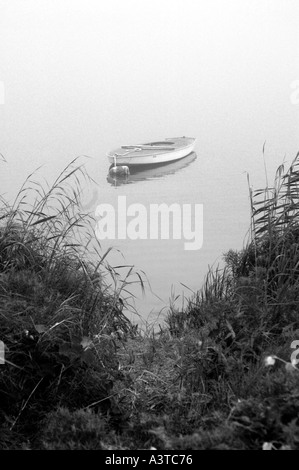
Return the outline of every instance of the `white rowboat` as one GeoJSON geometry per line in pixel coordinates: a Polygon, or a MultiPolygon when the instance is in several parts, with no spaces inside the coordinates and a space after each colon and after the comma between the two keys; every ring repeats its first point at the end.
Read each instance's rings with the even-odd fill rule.
{"type": "Polygon", "coordinates": [[[196,140],[195,138],[185,137],[167,138],[163,141],[132,145],[124,145],[108,153],[107,156],[110,163],[115,165],[148,165],[171,162],[182,158],[190,154],[194,149],[196,140]]]}

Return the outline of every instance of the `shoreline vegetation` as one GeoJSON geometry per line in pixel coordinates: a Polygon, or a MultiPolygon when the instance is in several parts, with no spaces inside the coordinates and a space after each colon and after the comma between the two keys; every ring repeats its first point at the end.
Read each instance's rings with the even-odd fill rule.
{"type": "Polygon", "coordinates": [[[30,174],[11,206],[0,196],[0,338],[5,348],[5,362],[0,365],[0,449],[47,450],[133,450],[142,449],[175,450],[217,449],[228,450],[299,450],[299,372],[296,363],[299,342],[299,153],[288,170],[278,167],[273,186],[250,192],[251,210],[250,240],[241,251],[231,250],[224,254],[225,268],[209,271],[203,285],[181,311],[170,305],[164,325],[156,332],[152,327],[143,333],[125,317],[123,309],[130,301],[130,285],[137,282],[144,288],[144,275],[127,266],[112,268],[107,262],[108,252],[102,253],[99,245],[94,245],[93,218],[80,212],[81,182],[89,177],[75,159],[59,176],[51,187],[37,183],[30,174]]]}

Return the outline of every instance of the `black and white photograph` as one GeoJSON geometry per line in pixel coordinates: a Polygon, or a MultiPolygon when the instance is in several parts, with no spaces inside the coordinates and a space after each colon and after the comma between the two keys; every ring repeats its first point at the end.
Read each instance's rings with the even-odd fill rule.
{"type": "Polygon", "coordinates": [[[299,1],[291,0],[0,0],[0,450],[17,451],[99,450],[100,464],[137,467],[155,465],[198,466],[198,450],[299,450],[299,1]]]}

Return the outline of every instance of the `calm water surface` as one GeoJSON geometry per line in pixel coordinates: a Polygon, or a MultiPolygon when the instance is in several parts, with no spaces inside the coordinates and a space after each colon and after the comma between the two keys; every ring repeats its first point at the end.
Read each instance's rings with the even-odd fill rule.
{"type": "MultiPolygon", "coordinates": [[[[126,196],[127,207],[135,203],[142,204],[149,213],[150,205],[164,203],[169,206],[174,203],[192,205],[203,204],[203,245],[199,250],[189,251],[184,249],[184,239],[172,240],[171,229],[169,240],[130,240],[101,240],[103,254],[108,248],[114,247],[107,258],[112,266],[133,265],[136,270],[145,272],[149,282],[144,299],[139,287],[132,285],[127,288],[136,296],[134,305],[141,317],[129,316],[140,323],[145,320],[151,322],[159,312],[165,313],[170,299],[179,296],[175,304],[180,307],[184,297],[200,287],[209,267],[222,263],[222,255],[231,248],[241,249],[247,236],[250,220],[250,213],[246,170],[250,173],[256,189],[265,184],[262,149],[247,149],[244,156],[241,152],[242,143],[227,145],[224,140],[219,146],[225,149],[216,154],[215,147],[204,146],[204,138],[200,140],[200,129],[198,129],[199,138],[195,152],[179,161],[154,168],[146,169],[132,173],[127,179],[114,179],[109,176],[109,164],[104,150],[87,161],[86,168],[97,184],[90,184],[84,189],[82,199],[83,208],[95,214],[97,207],[102,204],[112,204],[117,215],[119,196],[126,196]]],[[[14,192],[9,186],[10,180],[19,188],[25,176],[25,166],[22,175],[8,163],[3,166],[2,176],[7,195],[14,192]]],[[[48,181],[54,178],[63,167],[62,163],[57,157],[56,168],[49,164],[39,170],[39,174],[48,181]]],[[[275,160],[270,162],[269,176],[274,175],[274,168],[283,161],[279,154],[275,160]]],[[[60,152],[61,158],[66,165],[69,161],[60,152]]]]}

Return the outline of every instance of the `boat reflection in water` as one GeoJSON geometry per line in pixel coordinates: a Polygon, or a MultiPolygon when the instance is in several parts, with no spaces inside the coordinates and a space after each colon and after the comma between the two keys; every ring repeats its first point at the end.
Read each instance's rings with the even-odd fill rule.
{"type": "Polygon", "coordinates": [[[114,186],[119,186],[124,184],[137,183],[135,182],[158,178],[162,178],[168,175],[176,172],[191,164],[197,157],[196,152],[191,152],[189,155],[179,160],[175,161],[171,163],[153,164],[147,165],[139,165],[129,166],[130,173],[121,175],[112,175],[109,173],[107,177],[107,181],[114,186]]]}

